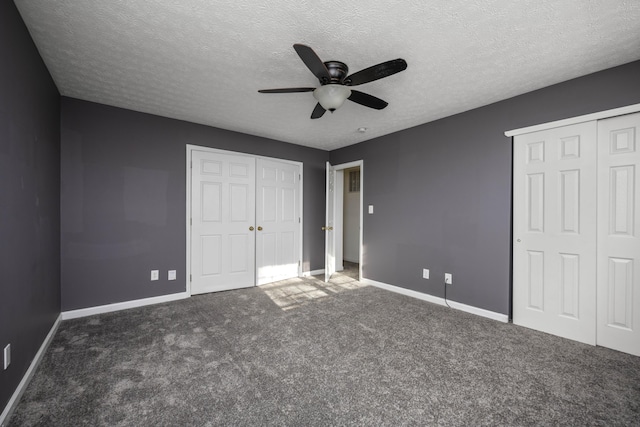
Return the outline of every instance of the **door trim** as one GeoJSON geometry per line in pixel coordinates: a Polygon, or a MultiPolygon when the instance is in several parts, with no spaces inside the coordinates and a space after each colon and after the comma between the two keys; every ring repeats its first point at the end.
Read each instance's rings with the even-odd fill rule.
{"type": "MultiPolygon", "coordinates": [[[[336,165],[332,165],[333,171],[343,170],[355,167],[360,167],[360,214],[359,221],[360,225],[359,234],[359,278],[362,279],[363,249],[363,232],[364,228],[363,225],[364,211],[363,207],[364,193],[364,160],[358,160],[350,162],[336,165]]],[[[334,191],[334,208],[336,205],[337,192],[334,191]]],[[[327,251],[325,246],[325,256],[327,251]]],[[[335,182],[335,175],[334,177],[334,184],[335,182]]]]}
{"type": "MultiPolygon", "coordinates": [[[[299,256],[298,277],[302,277],[303,243],[304,217],[303,203],[304,199],[303,192],[304,166],[303,162],[288,160],[253,154],[200,146],[190,144],[186,144],[186,213],[185,224],[186,246],[185,291],[188,296],[192,296],[191,289],[191,229],[191,164],[192,151],[205,151],[211,153],[215,153],[250,157],[256,159],[263,159],[287,163],[299,166],[300,170],[299,189],[300,198],[299,249],[299,256]]],[[[256,284],[258,278],[254,277],[254,287],[256,284]]]]}
{"type": "Polygon", "coordinates": [[[509,137],[558,127],[562,127],[574,124],[591,121],[600,120],[617,116],[640,112],[640,104],[633,104],[626,106],[617,108],[569,118],[540,124],[527,127],[510,130],[504,132],[505,136],[509,137]]]}

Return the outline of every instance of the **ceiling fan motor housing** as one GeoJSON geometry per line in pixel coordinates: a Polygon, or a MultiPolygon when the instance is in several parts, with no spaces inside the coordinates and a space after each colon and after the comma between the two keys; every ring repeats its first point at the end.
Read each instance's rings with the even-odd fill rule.
{"type": "Polygon", "coordinates": [[[328,84],[344,84],[344,81],[348,74],[348,67],[345,63],[338,61],[328,61],[324,63],[332,80],[328,81],[320,81],[321,85],[328,84]]]}

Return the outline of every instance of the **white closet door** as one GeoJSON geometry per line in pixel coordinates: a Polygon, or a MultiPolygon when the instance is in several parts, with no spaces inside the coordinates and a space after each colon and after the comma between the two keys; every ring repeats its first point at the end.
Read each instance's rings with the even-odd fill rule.
{"type": "Polygon", "coordinates": [[[640,164],[640,148],[638,138],[640,131],[640,113],[603,120],[598,123],[598,147],[599,152],[598,181],[598,299],[597,344],[640,356],[640,164]]]}
{"type": "Polygon", "coordinates": [[[255,286],[255,231],[252,230],[255,223],[255,159],[247,156],[232,155],[194,150],[192,154],[191,209],[192,220],[191,237],[191,293],[196,294],[255,286]]]}
{"type": "Polygon", "coordinates": [[[260,158],[257,161],[257,213],[256,222],[257,226],[256,237],[257,284],[259,285],[298,276],[299,270],[299,249],[301,220],[300,215],[300,169],[299,165],[260,158]]]}
{"type": "Polygon", "coordinates": [[[596,122],[580,124],[516,136],[514,144],[514,211],[513,320],[515,324],[591,344],[596,343],[596,159],[596,122]]]}

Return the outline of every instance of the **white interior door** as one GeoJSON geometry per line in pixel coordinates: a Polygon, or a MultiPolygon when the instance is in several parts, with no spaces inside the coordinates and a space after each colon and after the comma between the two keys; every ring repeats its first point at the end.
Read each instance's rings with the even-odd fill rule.
{"type": "Polygon", "coordinates": [[[252,231],[255,221],[255,159],[247,156],[233,155],[193,150],[191,161],[191,293],[196,294],[254,286],[255,276],[255,231],[252,231]]]}
{"type": "Polygon", "coordinates": [[[517,324],[594,345],[596,338],[596,121],[516,136],[514,144],[514,221],[513,322],[517,324]]]}
{"type": "Polygon", "coordinates": [[[336,271],[335,252],[335,242],[333,230],[334,220],[334,178],[335,172],[329,161],[326,164],[326,206],[325,225],[323,228],[325,232],[325,282],[328,282],[330,278],[336,271]]]}
{"type": "Polygon", "coordinates": [[[640,132],[640,113],[598,121],[598,199],[598,289],[597,344],[640,356],[640,235],[640,145],[638,139],[640,132]]]}
{"type": "Polygon", "coordinates": [[[298,276],[300,263],[299,236],[301,222],[299,192],[301,173],[299,165],[290,163],[258,158],[256,188],[257,193],[256,232],[256,252],[257,284],[259,285],[298,276]]]}

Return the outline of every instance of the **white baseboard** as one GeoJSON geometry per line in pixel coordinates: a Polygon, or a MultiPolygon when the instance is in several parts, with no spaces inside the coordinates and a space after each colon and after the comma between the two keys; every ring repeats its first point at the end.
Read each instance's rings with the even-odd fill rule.
{"type": "Polygon", "coordinates": [[[36,369],[40,363],[43,356],[51,342],[55,334],[62,319],[62,315],[59,315],[50,330],[33,359],[30,365],[19,384],[0,416],[0,426],[5,426],[23,394],[27,387],[36,369]]]}
{"type": "Polygon", "coordinates": [[[494,312],[473,306],[468,305],[447,299],[448,304],[453,308],[466,312],[484,317],[504,323],[508,323],[508,315],[494,312]]]}
{"type": "Polygon", "coordinates": [[[444,306],[448,303],[451,308],[488,318],[505,323],[508,323],[508,315],[503,314],[468,305],[447,299],[446,303],[444,298],[438,297],[428,294],[380,282],[365,278],[361,278],[359,282],[394,292],[422,300],[444,306]]]}
{"type": "Polygon", "coordinates": [[[440,305],[446,305],[444,299],[442,298],[416,291],[388,284],[365,278],[361,278],[360,282],[365,284],[370,285],[394,292],[440,305]]]}
{"type": "Polygon", "coordinates": [[[139,307],[189,298],[191,296],[186,292],[172,294],[116,303],[67,311],[61,313],[62,320],[72,319],[122,310],[139,307]]]}
{"type": "Polygon", "coordinates": [[[302,274],[303,277],[306,277],[318,275],[322,275],[326,272],[325,271],[324,269],[317,269],[319,270],[315,270],[304,272],[302,274]]]}

